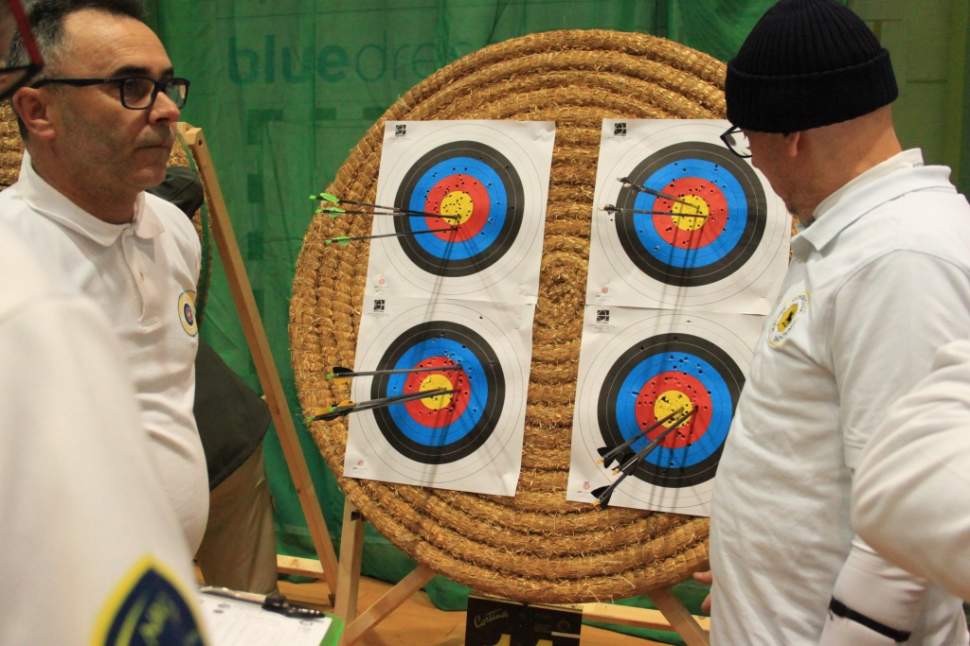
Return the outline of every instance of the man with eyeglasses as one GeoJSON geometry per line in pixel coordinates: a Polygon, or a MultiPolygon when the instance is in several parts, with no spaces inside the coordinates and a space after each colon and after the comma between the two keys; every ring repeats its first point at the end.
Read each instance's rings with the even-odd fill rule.
{"type": "MultiPolygon", "coordinates": [[[[120,342],[99,307],[65,281],[60,273],[42,265],[50,248],[35,249],[4,221],[0,221],[0,387],[3,399],[0,433],[0,573],[7,591],[0,606],[0,644],[118,643],[127,635],[156,635],[158,643],[201,644],[203,639],[195,609],[189,554],[179,524],[157,477],[148,476],[156,470],[148,438],[139,429],[140,415],[120,342]]],[[[0,0],[0,52],[6,52],[15,33],[24,45],[25,60],[0,62],[0,99],[5,99],[40,72],[44,62],[33,36],[20,0],[0,0]]]]}
{"type": "MultiPolygon", "coordinates": [[[[201,260],[199,239],[190,221],[172,204],[144,192],[164,179],[177,121],[188,94],[188,82],[174,76],[172,64],[159,38],[141,20],[141,3],[131,0],[40,0],[30,5],[30,21],[46,65],[43,75],[13,94],[12,104],[18,116],[26,149],[18,182],[0,195],[0,220],[15,228],[49,268],[69,284],[90,296],[102,309],[121,338],[143,421],[133,432],[148,432],[159,476],[181,525],[189,553],[196,553],[206,525],[209,496],[205,458],[193,414],[194,364],[198,343],[194,296],[201,260]]],[[[10,64],[22,62],[25,50],[18,38],[11,49],[10,64]]]]}
{"type": "Polygon", "coordinates": [[[760,19],[728,67],[726,83],[727,115],[734,125],[722,138],[737,155],[749,156],[798,219],[802,232],[792,240],[793,256],[778,303],[758,343],[715,480],[711,523],[712,644],[968,644],[967,628],[959,599],[889,563],[853,534],[850,516],[853,478],[866,445],[891,404],[929,371],[936,347],[966,335],[970,327],[970,206],[949,182],[946,167],[924,166],[920,150],[902,150],[894,130],[889,106],[898,93],[888,54],[864,22],[841,3],[830,0],[781,0],[760,19]]]}

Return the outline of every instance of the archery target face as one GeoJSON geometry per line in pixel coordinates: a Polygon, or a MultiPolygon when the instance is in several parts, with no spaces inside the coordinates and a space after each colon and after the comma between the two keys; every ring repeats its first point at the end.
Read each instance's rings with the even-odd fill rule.
{"type": "Polygon", "coordinates": [[[718,137],[729,126],[726,121],[686,121],[654,120],[629,122],[624,134],[618,134],[614,121],[605,121],[594,205],[588,302],[634,306],[643,304],[645,298],[656,306],[677,309],[691,308],[742,313],[766,314],[783,276],[788,255],[789,216],[769,185],[748,161],[732,154],[718,137]],[[608,205],[617,207],[616,213],[602,210],[608,205]],[[618,178],[629,178],[630,184],[622,184],[618,178]]]}
{"type": "Polygon", "coordinates": [[[673,315],[654,310],[629,310],[613,307],[609,312],[610,323],[606,326],[587,319],[577,393],[569,492],[570,500],[596,501],[588,492],[617,478],[611,470],[642,449],[685,414],[692,413],[688,420],[661,438],[659,445],[644,457],[615,491],[609,504],[698,515],[708,515],[711,485],[744,381],[744,377],[759,330],[761,317],[705,314],[673,315]],[[602,466],[598,449],[622,446],[631,441],[609,468],[602,466]],[[676,415],[658,427],[651,428],[672,414],[676,415]]]}
{"type": "Polygon", "coordinates": [[[381,313],[367,313],[362,320],[356,370],[385,373],[352,381],[352,401],[359,402],[431,392],[442,393],[352,415],[344,472],[346,476],[513,496],[521,458],[527,377],[523,366],[528,366],[531,318],[523,307],[518,313],[506,308],[441,302],[432,304],[389,300],[381,313]]]}
{"type": "Polygon", "coordinates": [[[379,241],[372,247],[371,278],[401,293],[417,296],[469,297],[484,300],[504,300],[526,296],[534,302],[538,293],[538,277],[554,132],[551,122],[387,122],[377,192],[377,204],[391,205],[420,215],[403,218],[374,218],[374,234],[395,233],[397,238],[379,241]],[[449,220],[435,215],[453,216],[449,220]]]}

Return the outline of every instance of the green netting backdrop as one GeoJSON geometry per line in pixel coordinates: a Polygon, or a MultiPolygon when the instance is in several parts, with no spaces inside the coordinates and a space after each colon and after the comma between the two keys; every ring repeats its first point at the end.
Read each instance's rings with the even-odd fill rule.
{"type": "MultiPolygon", "coordinates": [[[[365,130],[402,94],[441,66],[489,44],[533,32],[556,29],[601,28],[642,32],[668,37],[726,61],[772,0],[322,0],[149,0],[149,19],[167,46],[178,74],[192,80],[191,95],[182,118],[205,129],[227,201],[233,224],[295,419],[300,419],[287,346],[288,301],[295,262],[314,207],[306,197],[327,185],[365,130]]],[[[258,383],[221,267],[214,268],[202,335],[234,369],[258,389],[258,383]]],[[[280,552],[311,556],[311,542],[274,432],[266,435],[266,462],[275,503],[280,552]]],[[[301,441],[331,533],[339,541],[343,497],[311,438],[300,428],[301,441]]],[[[364,574],[394,581],[406,574],[414,565],[372,529],[365,538],[364,574]]],[[[439,577],[427,589],[434,602],[444,608],[464,608],[466,590],[439,577]]]]}

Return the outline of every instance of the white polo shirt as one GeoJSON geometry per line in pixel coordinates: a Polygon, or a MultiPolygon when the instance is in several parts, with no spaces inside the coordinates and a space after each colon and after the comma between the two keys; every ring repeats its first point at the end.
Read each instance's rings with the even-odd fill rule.
{"type": "MultiPolygon", "coordinates": [[[[929,371],[935,348],[970,331],[970,206],[948,181],[949,168],[923,166],[919,150],[903,152],[850,182],[817,207],[815,222],[792,241],[793,257],[777,307],[765,322],[715,479],[710,550],[715,577],[711,642],[718,644],[813,644],[818,642],[836,578],[849,551],[852,534],[849,515],[852,474],[869,437],[885,414],[886,408],[929,371]]],[[[951,645],[967,643],[966,625],[958,600],[933,587],[910,643],[951,645]]]]}
{"type": "Polygon", "coordinates": [[[860,536],[887,558],[915,573],[940,584],[962,598],[970,600],[970,340],[964,339],[946,345],[937,353],[932,372],[909,393],[893,405],[866,449],[856,475],[853,490],[853,519],[860,536]]]}
{"type": "Polygon", "coordinates": [[[81,209],[40,178],[30,165],[30,156],[25,154],[18,182],[0,194],[0,220],[12,226],[45,264],[45,268],[99,304],[123,343],[141,411],[142,423],[152,442],[158,472],[184,530],[189,549],[193,554],[201,541],[207,518],[209,494],[205,459],[193,413],[194,387],[194,361],[198,344],[194,301],[201,256],[199,239],[187,217],[175,206],[143,191],[137,199],[134,220],[127,224],[110,224],[81,209]]]}
{"type": "Polygon", "coordinates": [[[0,645],[116,643],[110,637],[161,629],[160,642],[192,644],[200,641],[190,557],[181,530],[157,478],[149,476],[154,470],[148,437],[138,431],[139,413],[120,344],[96,305],[40,270],[36,255],[0,225],[0,389],[4,396],[0,421],[0,557],[0,645]]]}

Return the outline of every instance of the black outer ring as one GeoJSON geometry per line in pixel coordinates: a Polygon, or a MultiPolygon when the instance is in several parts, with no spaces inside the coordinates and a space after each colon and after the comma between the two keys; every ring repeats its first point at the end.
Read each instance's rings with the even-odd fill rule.
{"type": "MultiPolygon", "coordinates": [[[[452,157],[467,156],[483,162],[494,170],[503,183],[508,200],[508,208],[504,225],[493,243],[475,255],[459,260],[434,256],[421,247],[413,235],[398,238],[403,250],[413,263],[428,273],[446,277],[458,277],[470,275],[483,270],[498,261],[512,247],[521,227],[524,208],[524,189],[520,178],[509,160],[497,150],[482,143],[471,141],[460,141],[442,145],[428,152],[415,162],[407,172],[397,192],[394,203],[396,207],[407,209],[417,183],[429,168],[452,157]]],[[[398,233],[411,233],[414,221],[422,224],[417,230],[425,229],[425,220],[418,218],[396,218],[394,230],[398,233]]]]}
{"type": "MultiPolygon", "coordinates": [[[[630,371],[642,361],[654,355],[680,352],[693,354],[707,362],[715,368],[726,384],[732,400],[732,417],[744,383],[744,377],[740,369],[730,356],[715,344],[703,338],[684,333],[667,333],[648,338],[632,347],[619,357],[609,371],[600,392],[597,411],[598,423],[601,435],[607,447],[617,446],[625,441],[617,423],[616,408],[620,388],[630,371]]],[[[642,460],[631,474],[644,481],[660,487],[677,488],[697,485],[713,478],[723,449],[723,444],[710,457],[690,467],[662,468],[642,460]]],[[[667,449],[658,446],[654,451],[688,451],[690,446],[679,449],[667,449]]]]}
{"type": "MultiPolygon", "coordinates": [[[[409,459],[426,464],[446,464],[462,459],[480,448],[491,436],[501,415],[505,400],[505,383],[504,374],[495,352],[481,336],[466,326],[449,321],[430,321],[415,326],[405,331],[392,342],[378,363],[376,370],[392,370],[398,360],[415,344],[433,337],[446,337],[461,344],[474,354],[482,366],[488,382],[489,394],[481,417],[472,430],[459,440],[451,444],[433,447],[415,442],[401,432],[385,407],[373,411],[379,429],[389,444],[409,459]]],[[[386,397],[389,375],[378,375],[372,382],[371,395],[373,399],[386,397]]]]}
{"type": "MultiPolygon", "coordinates": [[[[657,170],[684,159],[694,158],[712,162],[731,172],[741,185],[748,204],[748,220],[737,246],[715,263],[695,268],[675,267],[657,259],[644,248],[636,232],[635,219],[648,216],[616,216],[616,229],[621,245],[633,263],[645,273],[657,281],[675,286],[694,287],[710,284],[724,279],[740,269],[755,253],[763,237],[767,219],[767,199],[757,176],[748,164],[723,147],[703,142],[684,142],[663,148],[639,163],[628,176],[633,182],[642,186],[657,170]]],[[[621,209],[632,209],[640,191],[625,184],[620,190],[616,206],[621,209]]],[[[651,189],[663,191],[663,187],[646,185],[651,189]]]]}

